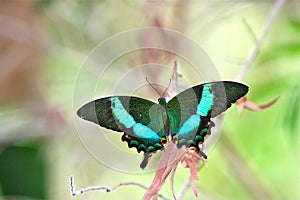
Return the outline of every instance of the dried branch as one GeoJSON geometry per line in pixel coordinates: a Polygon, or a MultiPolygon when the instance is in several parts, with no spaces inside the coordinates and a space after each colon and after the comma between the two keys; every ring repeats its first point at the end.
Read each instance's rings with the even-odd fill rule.
{"type": "MultiPolygon", "coordinates": [[[[257,56],[261,48],[263,43],[264,43],[265,39],[268,34],[270,29],[279,13],[286,0],[277,0],[274,4],[269,14],[269,15],[264,24],[261,32],[259,36],[256,40],[256,43],[245,62],[243,67],[240,71],[239,75],[237,77],[237,81],[242,81],[245,77],[247,73],[257,56]]],[[[251,31],[252,33],[254,32],[252,31],[251,31]]]]}
{"type": "MultiPolygon", "coordinates": [[[[180,190],[177,194],[176,200],[179,200],[183,199],[184,196],[187,191],[191,185],[191,179],[189,178],[187,178],[182,186],[180,190]]],[[[199,171],[205,166],[207,167],[206,161],[202,161],[204,162],[199,162],[197,169],[199,171]]]]}
{"type": "Polygon", "coordinates": [[[191,184],[190,178],[187,178],[184,183],[181,187],[180,191],[178,192],[176,200],[180,200],[183,199],[184,196],[187,190],[190,188],[191,184]]]}
{"type": "Polygon", "coordinates": [[[245,18],[243,18],[243,22],[251,35],[252,38],[255,43],[257,43],[257,39],[255,34],[253,30],[250,25],[245,18]]]}
{"type": "MultiPolygon", "coordinates": [[[[75,188],[74,181],[74,177],[72,176],[69,177],[70,191],[72,196],[75,196],[80,195],[87,192],[97,190],[105,190],[106,192],[110,192],[118,188],[123,186],[127,186],[132,185],[137,186],[143,189],[148,190],[149,188],[140,183],[136,182],[129,182],[119,183],[118,185],[112,186],[90,186],[82,189],[76,190],[75,188]]],[[[158,198],[159,197],[164,200],[171,200],[167,198],[160,194],[158,194],[158,198]]]]}
{"type": "Polygon", "coordinates": [[[167,89],[167,93],[166,97],[167,99],[171,99],[178,94],[178,78],[182,76],[178,73],[178,62],[176,61],[174,61],[173,69],[172,70],[171,83],[168,90],[167,89]]]}

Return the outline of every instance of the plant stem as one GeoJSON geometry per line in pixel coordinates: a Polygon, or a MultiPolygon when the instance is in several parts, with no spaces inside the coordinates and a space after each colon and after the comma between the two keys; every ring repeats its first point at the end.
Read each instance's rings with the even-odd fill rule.
{"type": "Polygon", "coordinates": [[[244,65],[237,77],[237,81],[242,81],[245,77],[250,68],[254,62],[261,48],[263,43],[264,43],[265,39],[269,32],[272,25],[273,25],[274,21],[278,15],[280,11],[286,0],[277,0],[274,4],[271,10],[267,19],[264,24],[261,32],[259,36],[257,37],[255,46],[254,46],[245,62],[244,61],[244,65]]]}

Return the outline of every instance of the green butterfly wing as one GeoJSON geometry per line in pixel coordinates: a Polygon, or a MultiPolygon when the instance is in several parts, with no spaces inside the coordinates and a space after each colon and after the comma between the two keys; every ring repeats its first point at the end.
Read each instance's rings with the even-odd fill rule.
{"type": "Polygon", "coordinates": [[[240,83],[228,81],[223,81],[225,82],[215,82],[211,83],[211,90],[213,94],[214,98],[211,111],[210,112],[210,116],[213,118],[227,110],[234,103],[239,99],[247,94],[248,90],[248,86],[245,85],[240,83]]]}
{"type": "Polygon", "coordinates": [[[155,103],[141,98],[128,96],[112,96],[110,97],[102,98],[88,103],[80,108],[77,112],[78,116],[85,120],[93,122],[103,127],[120,132],[124,132],[122,139],[128,143],[129,148],[134,147],[136,148],[138,152],[142,151],[146,153],[150,153],[163,148],[165,135],[164,127],[163,114],[167,111],[160,105],[155,103]]]}
{"type": "Polygon", "coordinates": [[[77,112],[77,115],[81,118],[88,121],[92,122],[108,129],[115,130],[113,131],[123,132],[123,131],[116,122],[113,116],[111,108],[111,104],[110,97],[99,99],[90,102],[81,107],[77,112]]]}
{"type": "Polygon", "coordinates": [[[210,129],[213,125],[210,118],[215,117],[228,109],[231,105],[248,92],[248,87],[240,83],[227,81],[221,81],[217,82],[211,82],[195,86],[180,93],[168,102],[167,107],[167,111],[170,123],[170,131],[173,138],[176,138],[178,147],[184,145],[189,146],[193,146],[199,150],[198,144],[203,142],[205,135],[210,134],[210,129]]]}

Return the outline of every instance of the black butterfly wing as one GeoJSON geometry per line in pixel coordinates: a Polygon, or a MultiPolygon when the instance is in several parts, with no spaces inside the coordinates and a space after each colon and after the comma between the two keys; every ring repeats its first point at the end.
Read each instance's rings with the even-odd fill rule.
{"type": "Polygon", "coordinates": [[[199,150],[198,144],[204,142],[204,136],[210,133],[210,127],[213,125],[210,118],[215,117],[228,109],[231,105],[248,92],[248,87],[240,83],[227,81],[221,81],[217,82],[213,82],[201,84],[188,89],[180,93],[168,102],[167,111],[170,123],[170,129],[172,137],[176,139],[178,147],[184,145],[189,146],[193,146],[199,150]]]}
{"type": "Polygon", "coordinates": [[[113,131],[123,132],[122,128],[117,124],[114,118],[112,113],[110,97],[99,99],[90,102],[81,107],[77,112],[77,115],[81,118],[88,121],[92,122],[108,129],[115,130],[113,131]]]}
{"type": "Polygon", "coordinates": [[[211,90],[214,96],[214,98],[212,108],[209,114],[213,118],[220,114],[224,112],[234,103],[239,99],[247,94],[248,90],[248,86],[245,85],[240,83],[228,81],[223,81],[225,82],[213,82],[211,86],[211,90]]]}
{"type": "Polygon", "coordinates": [[[143,151],[146,153],[150,153],[163,148],[163,144],[165,136],[164,127],[164,122],[162,116],[165,110],[161,105],[155,103],[141,98],[128,96],[112,96],[110,97],[102,98],[88,103],[80,108],[77,113],[80,118],[93,122],[103,127],[120,132],[124,132],[122,140],[127,142],[129,147],[135,147],[138,152],[143,151]]]}

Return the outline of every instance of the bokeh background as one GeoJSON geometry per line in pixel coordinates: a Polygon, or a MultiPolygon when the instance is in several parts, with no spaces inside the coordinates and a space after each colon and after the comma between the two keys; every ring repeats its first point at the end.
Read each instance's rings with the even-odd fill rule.
{"type": "MultiPolygon", "coordinates": [[[[72,198],[69,191],[69,175],[75,176],[75,187],[81,188],[93,185],[115,185],[122,182],[137,181],[149,186],[155,174],[128,174],[110,169],[102,165],[88,153],[80,141],[74,125],[73,92],[73,85],[82,63],[91,50],[102,41],[123,31],[150,26],[169,28],[179,31],[196,41],[207,53],[215,64],[223,80],[235,80],[251,50],[255,45],[255,36],[259,35],[272,7],[276,1],[185,1],[157,1],[35,0],[0,0],[0,199],[121,199],[141,199],[145,190],[133,186],[123,187],[109,193],[102,191],[94,191],[72,198]]],[[[199,197],[194,197],[192,190],[188,190],[183,199],[246,199],[300,199],[300,157],[299,136],[300,68],[300,1],[286,1],[271,28],[257,58],[248,72],[243,82],[251,87],[247,97],[258,104],[263,104],[280,97],[276,104],[261,112],[244,111],[240,118],[235,105],[227,111],[222,135],[209,155],[208,168],[202,168],[199,172],[199,197]]],[[[126,71],[142,63],[159,62],[172,67],[175,56],[157,52],[133,54],[134,60],[124,60],[121,69],[126,71]]],[[[175,191],[179,191],[189,174],[189,170],[179,167],[175,179],[175,191]]],[[[168,182],[160,192],[171,199],[173,199],[168,182]]],[[[146,71],[140,75],[145,78],[150,73],[159,76],[159,71],[146,71]]],[[[184,65],[180,65],[179,72],[184,71],[184,65]]],[[[122,143],[124,149],[128,145],[122,143]]],[[[190,82],[197,83],[197,79],[190,82]]],[[[150,95],[153,100],[157,98],[150,95]]]]}

